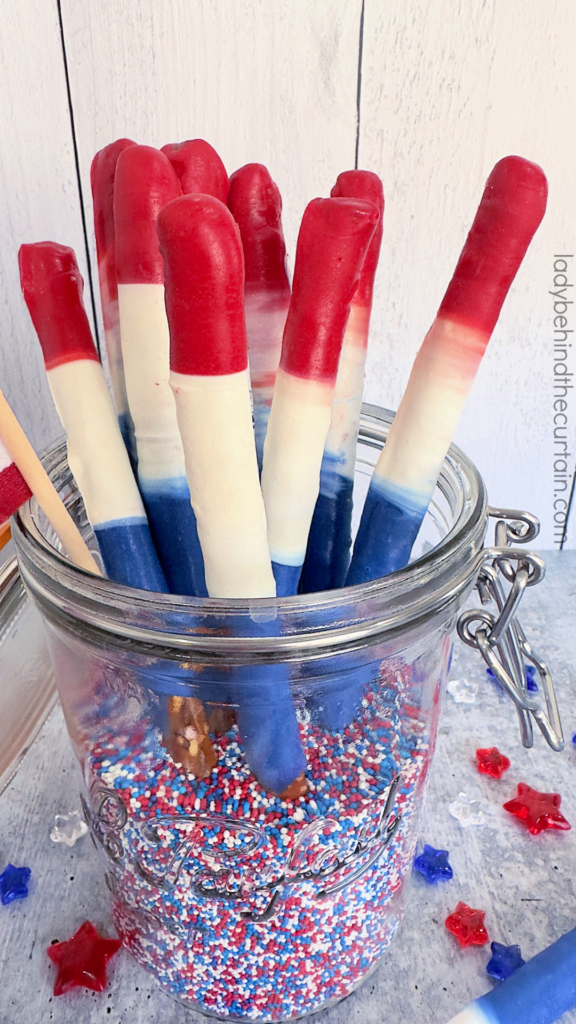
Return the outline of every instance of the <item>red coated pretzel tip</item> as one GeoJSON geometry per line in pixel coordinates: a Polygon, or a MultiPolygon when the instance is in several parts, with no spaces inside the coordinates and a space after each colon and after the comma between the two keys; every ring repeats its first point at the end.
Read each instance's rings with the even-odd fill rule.
{"type": "Polygon", "coordinates": [[[242,238],[245,260],[246,283],[248,287],[257,285],[289,292],[289,286],[285,268],[286,251],[281,221],[282,203],[280,192],[264,164],[252,163],[244,166],[233,173],[230,179],[230,192],[228,198],[228,206],[238,224],[242,238]]]}
{"type": "Polygon", "coordinates": [[[90,175],[94,209],[94,218],[97,252],[99,261],[103,258],[106,252],[114,242],[114,216],[113,212],[114,184],[117,162],[120,155],[126,148],[136,145],[132,140],[121,138],[106,146],[95,155],[92,161],[90,175]]]}
{"type": "Polygon", "coordinates": [[[383,232],[383,218],[385,203],[382,182],[378,175],[373,172],[362,170],[350,170],[340,174],[331,192],[331,197],[348,197],[369,200],[379,209],[380,217],[366,255],[354,300],[356,306],[365,306],[371,308],[374,280],[379,258],[383,232]]]}
{"type": "Polygon", "coordinates": [[[281,363],[282,370],[302,378],[321,381],[335,381],[344,330],[367,250],[379,219],[379,211],[373,203],[361,199],[332,198],[313,200],[305,210],[298,239],[292,295],[283,341],[281,363]]]}
{"type": "Polygon", "coordinates": [[[504,301],[532,238],[544,215],[547,199],[547,183],[544,173],[538,165],[517,156],[508,156],[498,162],[488,178],[478,210],[451,281],[440,307],[438,315],[446,319],[455,320],[491,335],[504,301]]]}
{"type": "Polygon", "coordinates": [[[247,345],[244,312],[244,270],[242,249],[239,231],[229,210],[218,200],[211,196],[195,194],[180,197],[167,205],[158,216],[158,234],[165,265],[166,305],[170,327],[171,349],[171,370],[180,373],[194,375],[221,375],[239,372],[247,368],[247,345]]]}
{"type": "Polygon", "coordinates": [[[119,284],[163,284],[163,265],[158,246],[156,222],[160,210],[171,200],[181,195],[182,189],[178,178],[167,156],[159,150],[146,146],[132,146],[122,151],[117,162],[114,189],[114,219],[115,223],[117,280],[119,284]]]}
{"type": "Polygon", "coordinates": [[[83,302],[83,280],[78,267],[74,251],[69,247],[50,241],[21,245],[18,257],[22,292],[42,348],[47,370],[60,364],[80,359],[99,361],[83,302]]]}
{"type": "Polygon", "coordinates": [[[213,147],[202,138],[164,145],[161,151],[167,156],[180,180],[183,194],[197,193],[211,195],[226,204],[230,185],[227,173],[221,158],[213,147]]]}

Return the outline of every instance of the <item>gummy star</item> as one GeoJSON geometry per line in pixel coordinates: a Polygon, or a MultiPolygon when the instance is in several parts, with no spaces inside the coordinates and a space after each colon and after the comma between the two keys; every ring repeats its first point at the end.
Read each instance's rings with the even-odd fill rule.
{"type": "Polygon", "coordinates": [[[476,700],[476,695],[478,688],[477,684],[466,679],[462,678],[448,681],[447,689],[456,703],[463,703],[474,704],[476,700]]]}
{"type": "Polygon", "coordinates": [[[51,840],[56,843],[63,843],[70,847],[74,846],[78,839],[82,837],[89,831],[86,823],[77,809],[70,813],[65,815],[56,815],[54,819],[55,823],[50,833],[51,840]]]}
{"type": "MultiPolygon", "coordinates": [[[[537,692],[539,688],[536,681],[537,671],[533,665],[530,665],[525,668],[525,673],[526,687],[529,692],[537,692]]],[[[493,671],[489,668],[486,669],[486,674],[500,685],[493,671]]]]}
{"type": "Polygon", "coordinates": [[[58,996],[77,986],[85,987],[97,992],[103,991],[106,985],[106,964],[115,954],[121,946],[121,939],[107,939],[100,936],[93,925],[89,921],[85,921],[71,939],[51,945],[46,950],[49,958],[56,966],[58,971],[54,986],[54,995],[58,996]]]}
{"type": "Polygon", "coordinates": [[[560,812],[561,795],[556,793],[542,793],[523,783],[519,783],[517,797],[503,805],[504,809],[521,820],[531,834],[536,835],[547,829],[570,830],[571,826],[560,812]]]}
{"type": "Polygon", "coordinates": [[[480,773],[499,779],[505,771],[509,769],[511,764],[509,758],[499,752],[495,746],[491,748],[482,748],[476,750],[477,766],[480,773]]]}
{"type": "Polygon", "coordinates": [[[470,945],[484,945],[488,940],[488,934],[484,925],[485,912],[471,908],[463,902],[459,902],[454,912],[446,918],[445,925],[448,931],[455,936],[461,947],[465,948],[470,945]]]}
{"type": "Polygon", "coordinates": [[[414,861],[414,868],[425,877],[429,884],[435,884],[440,880],[449,880],[453,878],[453,871],[448,861],[449,852],[444,850],[438,850],[425,843],[423,853],[416,857],[414,861]]]}
{"type": "Polygon", "coordinates": [[[513,945],[507,946],[497,942],[491,942],[492,957],[488,963],[486,969],[488,975],[498,980],[503,981],[509,977],[525,963],[521,955],[521,951],[519,945],[513,945]]]}
{"type": "Polygon", "coordinates": [[[536,669],[532,664],[526,667],[525,673],[527,692],[538,692],[538,686],[536,680],[536,676],[537,674],[536,669]]]}
{"type": "Polygon", "coordinates": [[[3,905],[7,905],[16,899],[21,899],[28,896],[28,884],[31,874],[31,869],[27,867],[18,868],[9,863],[0,876],[0,898],[3,905]]]}
{"type": "Polygon", "coordinates": [[[481,809],[481,805],[480,800],[475,799],[469,800],[465,793],[460,793],[457,799],[449,805],[449,813],[458,820],[462,827],[467,827],[471,825],[483,825],[486,820],[485,815],[481,809]]]}

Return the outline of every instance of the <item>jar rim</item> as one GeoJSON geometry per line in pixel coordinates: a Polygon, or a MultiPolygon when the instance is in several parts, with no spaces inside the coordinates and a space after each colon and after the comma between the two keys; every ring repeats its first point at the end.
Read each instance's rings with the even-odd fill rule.
{"type": "MultiPolygon", "coordinates": [[[[486,530],[488,505],[485,485],[475,464],[455,445],[450,445],[437,486],[443,494],[459,494],[461,509],[451,528],[437,545],[402,569],[380,579],[341,589],[283,598],[233,599],[182,597],[138,590],[95,576],[73,564],[46,539],[39,526],[40,513],[34,499],[21,508],[11,522],[23,580],[47,617],[64,626],[122,646],[134,645],[134,650],[162,649],[163,656],[180,660],[197,652],[218,657],[234,649],[240,660],[262,654],[274,661],[314,655],[325,657],[336,647],[358,645],[433,615],[463,601],[476,578],[486,530]],[[225,619],[228,624],[248,619],[255,623],[279,622],[273,635],[248,636],[245,630],[206,630],[206,622],[225,619]]],[[[40,455],[53,482],[67,470],[69,486],[65,502],[78,522],[80,500],[67,464],[65,439],[59,438],[40,455]]],[[[391,411],[364,403],[358,441],[377,449],[382,447],[394,415],[391,411]]],[[[89,532],[89,524],[84,520],[84,532],[89,532]]]]}

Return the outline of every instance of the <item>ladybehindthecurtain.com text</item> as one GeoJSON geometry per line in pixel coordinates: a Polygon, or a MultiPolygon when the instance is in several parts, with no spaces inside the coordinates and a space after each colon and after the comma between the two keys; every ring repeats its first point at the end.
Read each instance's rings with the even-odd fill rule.
{"type": "Polygon", "coordinates": [[[553,418],[554,516],[554,544],[562,549],[566,538],[566,526],[574,489],[569,466],[570,453],[569,448],[570,430],[569,407],[569,392],[574,386],[573,379],[574,373],[569,370],[573,329],[570,325],[570,308],[575,301],[569,297],[574,284],[568,280],[573,264],[568,262],[574,259],[573,255],[554,255],[554,289],[549,293],[554,297],[553,388],[553,418]]]}

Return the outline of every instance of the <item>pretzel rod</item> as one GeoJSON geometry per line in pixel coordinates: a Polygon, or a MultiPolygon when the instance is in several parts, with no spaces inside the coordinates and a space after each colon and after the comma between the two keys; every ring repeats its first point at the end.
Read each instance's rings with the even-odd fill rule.
{"type": "Polygon", "coordinates": [[[145,513],[92,337],[82,298],[83,283],[73,249],[50,242],[21,245],[19,253],[20,278],[23,294],[42,348],[49,386],[67,436],[68,463],[83,497],[87,514],[93,528],[108,577],[121,584],[166,593],[167,587],[153,543],[145,513]]]}
{"type": "Polygon", "coordinates": [[[166,306],[170,328],[170,382],[174,393],[192,500],[204,557],[208,595],[223,598],[273,597],[276,593],[267,545],[264,508],[259,486],[250,406],[243,296],[243,258],[238,228],[226,207],[214,197],[197,194],[176,199],[163,208],[158,219],[160,247],[164,257],[166,277],[166,306]]]}
{"type": "Polygon", "coordinates": [[[239,227],[243,245],[245,266],[245,312],[253,406],[254,428],[259,469],[262,469],[264,443],[268,426],[275,380],[281,352],[283,334],[290,301],[290,286],[285,265],[286,251],[281,222],[282,200],[278,189],[266,168],[260,164],[249,164],[237,170],[231,177],[228,205],[239,227]]]}
{"type": "MultiPolygon", "coordinates": [[[[170,326],[171,373],[191,495],[204,556],[208,594],[212,597],[231,598],[274,597],[276,588],[268,549],[264,505],[260,489],[250,406],[244,302],[244,268],[240,233],[229,210],[214,197],[195,193],[171,201],[158,215],[158,232],[165,265],[167,314],[170,326]]],[[[237,720],[248,762],[262,786],[285,797],[303,794],[306,784],[302,774],[306,765],[286,665],[236,667],[228,678],[233,697],[238,704],[237,720]]],[[[260,625],[246,616],[247,635],[274,635],[277,624],[260,625]]]]}
{"type": "Polygon", "coordinates": [[[0,391],[0,437],[8,452],[58,536],[68,557],[83,569],[97,575],[102,574],[79,531],[58,495],[56,490],[1,390],[0,391]]]}
{"type": "Polygon", "coordinates": [[[547,181],[540,167],[522,158],[511,155],[498,162],[490,174],[475,218],[454,273],[435,320],[416,357],[405,392],[372,477],[347,578],[348,586],[379,578],[405,566],[435,488],[441,467],[504,301],[546,207],[547,181]]]}
{"type": "Polygon", "coordinates": [[[169,334],[164,297],[164,268],[158,245],[156,223],[159,212],[165,204],[181,195],[180,181],[168,158],[163,152],[147,146],[133,146],[123,151],[118,160],[115,183],[114,209],[116,240],[116,259],[121,340],[128,401],[135,431],[138,483],[156,546],[170,591],[181,595],[206,596],[203,562],[186,474],[183,449],[177,422],[175,400],[169,384],[169,334]]]}
{"type": "Polygon", "coordinates": [[[373,203],[379,210],[380,218],[365,257],[357,289],[353,298],[341,350],[332,408],[330,429],[326,440],[320,475],[320,489],[310,530],[300,586],[301,592],[306,593],[338,588],[344,585],[349,565],[352,541],[351,528],[354,475],[358,430],[361,411],[374,279],[379,257],[383,230],[384,197],[382,183],[377,175],[369,171],[355,170],[341,173],[331,191],[331,197],[364,199],[373,203]]]}
{"type": "Polygon", "coordinates": [[[276,380],[264,450],[262,489],[266,512],[269,544],[278,597],[296,594],[305,554],[309,530],[319,490],[320,471],[326,438],[330,427],[332,403],[342,343],[351,304],[368,247],[379,219],[378,209],[371,202],[344,198],[314,199],[305,210],[298,238],[292,294],[283,337],[281,358],[276,380]]]}
{"type": "Polygon", "coordinates": [[[530,960],[492,991],[473,1002],[449,1022],[449,1024],[552,1024],[576,1005],[576,927],[530,960]]]}
{"type": "Polygon", "coordinates": [[[108,366],[114,403],[118,417],[120,429],[133,465],[136,461],[136,454],[133,425],[129,411],[124,374],[120,335],[115,245],[114,206],[114,189],[117,161],[123,150],[136,144],[130,140],[124,138],[115,141],[98,152],[93,159],[91,167],[91,187],[93,199],[94,223],[101,301],[108,366]]]}

